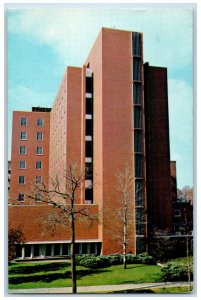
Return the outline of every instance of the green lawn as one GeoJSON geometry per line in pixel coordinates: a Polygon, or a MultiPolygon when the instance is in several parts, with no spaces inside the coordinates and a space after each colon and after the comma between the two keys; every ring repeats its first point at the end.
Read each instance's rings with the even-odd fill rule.
{"type": "MultiPolygon", "coordinates": [[[[27,262],[22,263],[14,263],[9,266],[9,289],[26,288],[39,288],[62,287],[71,287],[71,270],[69,262],[27,262]]],[[[138,283],[147,282],[161,282],[160,278],[161,274],[159,266],[151,265],[144,265],[132,264],[125,270],[123,270],[123,266],[113,266],[106,268],[93,270],[77,266],[77,282],[78,286],[84,286],[118,284],[138,283]]]]}
{"type": "MultiPolygon", "coordinates": [[[[182,257],[180,258],[171,259],[167,262],[169,263],[182,264],[186,264],[187,262],[187,258],[186,257],[182,257]]],[[[190,264],[191,263],[193,263],[193,257],[189,257],[190,264]]]]}

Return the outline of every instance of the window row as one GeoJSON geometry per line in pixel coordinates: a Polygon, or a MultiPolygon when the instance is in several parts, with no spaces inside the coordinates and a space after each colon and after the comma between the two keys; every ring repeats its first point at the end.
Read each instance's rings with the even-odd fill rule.
{"type": "MultiPolygon", "coordinates": [[[[26,161],[19,161],[19,169],[26,169],[26,161]]],[[[42,162],[40,161],[36,161],[36,168],[37,170],[41,170],[42,168],[42,162]]]]}
{"type": "MultiPolygon", "coordinates": [[[[17,258],[21,258],[22,259],[27,258],[31,259],[32,258],[38,257],[43,258],[47,257],[70,256],[71,251],[70,248],[70,243],[54,243],[50,244],[32,244],[16,245],[16,252],[15,254],[17,258]]],[[[81,254],[95,254],[100,255],[101,251],[101,243],[97,242],[87,242],[77,243],[76,241],[75,246],[75,253],[76,255],[81,254]]]]}
{"type": "MultiPolygon", "coordinates": [[[[35,193],[34,197],[33,195],[35,201],[37,202],[41,202],[42,201],[42,197],[40,193],[35,193]]],[[[23,193],[19,193],[18,197],[18,201],[20,202],[24,202],[25,200],[25,194],[23,193]]]]}
{"type": "MultiPolygon", "coordinates": [[[[27,126],[28,125],[28,121],[26,117],[22,117],[21,120],[21,126],[27,126]]],[[[44,119],[40,118],[39,118],[37,120],[37,124],[36,122],[37,126],[43,126],[44,124],[44,119]]]]}
{"type": "MultiPolygon", "coordinates": [[[[42,176],[35,176],[35,183],[38,184],[42,183],[42,176]]],[[[25,184],[25,176],[19,176],[19,184],[21,185],[25,184]]]]}
{"type": "MultiPolygon", "coordinates": [[[[43,153],[43,147],[42,146],[38,146],[37,148],[36,146],[36,154],[38,155],[42,155],[43,153]]],[[[26,149],[27,151],[26,147],[27,146],[20,146],[20,154],[26,154],[26,149]]]]}
{"type": "MultiPolygon", "coordinates": [[[[27,132],[20,132],[20,140],[27,140],[27,132]]],[[[41,132],[37,132],[36,138],[38,139],[36,140],[43,140],[43,133],[41,132]]]]}

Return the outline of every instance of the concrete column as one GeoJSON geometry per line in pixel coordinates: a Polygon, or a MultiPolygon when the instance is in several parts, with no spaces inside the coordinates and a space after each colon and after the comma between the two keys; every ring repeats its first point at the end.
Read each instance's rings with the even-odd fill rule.
{"type": "Polygon", "coordinates": [[[45,245],[39,245],[39,254],[41,258],[44,258],[45,254],[45,245]]]}
{"type": "Polygon", "coordinates": [[[90,243],[87,243],[87,254],[90,254],[90,243]]]}
{"type": "Polygon", "coordinates": [[[24,259],[25,257],[25,246],[22,246],[22,254],[21,258],[24,259]]]}
{"type": "Polygon", "coordinates": [[[33,258],[34,250],[34,245],[31,245],[31,253],[30,257],[33,258]]]}
{"type": "Polygon", "coordinates": [[[51,244],[51,256],[54,256],[54,244],[51,244]]]}

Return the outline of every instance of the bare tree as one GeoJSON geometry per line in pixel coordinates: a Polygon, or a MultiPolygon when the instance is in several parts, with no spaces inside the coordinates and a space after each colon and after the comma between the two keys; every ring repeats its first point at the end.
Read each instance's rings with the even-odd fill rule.
{"type": "Polygon", "coordinates": [[[104,209],[105,223],[105,227],[107,226],[107,230],[113,240],[122,247],[123,264],[125,270],[127,266],[127,254],[132,252],[132,248],[133,242],[137,235],[144,238],[146,231],[146,212],[144,204],[143,191],[143,184],[136,184],[134,174],[127,163],[126,163],[124,167],[116,172],[116,188],[115,188],[118,200],[116,202],[116,208],[114,211],[113,207],[109,207],[109,205],[104,209]]]}
{"type": "Polygon", "coordinates": [[[126,269],[126,256],[127,252],[128,234],[128,229],[131,218],[132,217],[133,219],[133,212],[131,215],[130,212],[132,211],[132,207],[134,207],[134,195],[132,191],[132,187],[134,182],[134,177],[132,173],[131,173],[128,165],[126,163],[125,170],[122,171],[124,172],[117,171],[117,177],[118,189],[119,193],[121,196],[122,207],[123,208],[118,211],[119,218],[122,218],[123,222],[123,261],[124,269],[126,269]]]}
{"type": "Polygon", "coordinates": [[[57,223],[62,224],[65,226],[70,225],[71,243],[71,263],[72,285],[72,293],[77,293],[76,274],[75,247],[75,232],[76,220],[80,220],[82,221],[89,220],[91,226],[93,222],[98,220],[97,214],[90,213],[86,205],[85,207],[77,205],[78,201],[76,201],[80,194],[79,192],[84,181],[89,178],[89,175],[86,176],[77,172],[77,168],[76,164],[75,164],[68,167],[60,176],[56,174],[55,178],[51,178],[48,186],[44,184],[36,185],[29,198],[37,200],[52,205],[54,211],[50,213],[49,218],[51,217],[51,219],[53,226],[57,223]]]}

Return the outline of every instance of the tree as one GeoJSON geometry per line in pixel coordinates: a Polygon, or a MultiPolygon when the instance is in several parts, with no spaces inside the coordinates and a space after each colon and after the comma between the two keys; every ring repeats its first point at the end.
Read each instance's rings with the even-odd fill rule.
{"type": "MultiPolygon", "coordinates": [[[[135,244],[133,242],[136,236],[136,232],[141,235],[145,233],[144,229],[146,224],[145,212],[145,208],[143,204],[143,195],[142,186],[137,185],[137,183],[135,187],[135,180],[133,172],[130,169],[128,164],[125,164],[125,167],[120,170],[116,171],[116,189],[115,187],[117,197],[116,204],[116,209],[114,210],[112,205],[110,208],[108,204],[104,211],[104,215],[107,219],[104,222],[108,232],[114,241],[119,244],[122,248],[123,259],[123,263],[124,269],[126,269],[127,261],[127,254],[133,251],[129,247],[135,244]]],[[[110,203],[109,199],[107,203],[110,203]]]]}
{"type": "Polygon", "coordinates": [[[24,244],[25,240],[24,235],[21,229],[17,228],[9,228],[8,231],[8,261],[10,262],[15,258],[16,254],[16,247],[20,245],[24,244]]]}
{"type": "Polygon", "coordinates": [[[96,214],[90,213],[87,207],[76,205],[77,201],[82,184],[86,179],[90,178],[91,175],[80,174],[77,170],[77,164],[71,165],[59,175],[56,175],[55,178],[51,178],[48,186],[43,183],[34,187],[34,191],[32,193],[29,197],[36,200],[46,203],[51,204],[54,210],[47,216],[52,219],[50,220],[54,228],[56,223],[62,224],[65,226],[70,225],[71,243],[71,263],[72,285],[72,292],[77,294],[76,273],[75,248],[75,233],[76,219],[84,221],[86,219],[90,221],[90,225],[92,225],[93,221],[97,221],[98,217],[96,214]]]}
{"type": "Polygon", "coordinates": [[[134,182],[134,178],[132,173],[131,173],[127,164],[126,163],[125,169],[123,172],[117,171],[117,175],[118,189],[120,193],[123,206],[122,207],[118,212],[120,220],[121,219],[123,219],[123,261],[124,269],[126,269],[126,256],[127,252],[128,234],[128,227],[131,216],[130,215],[130,206],[133,206],[134,203],[133,198],[132,187],[134,182]]]}

